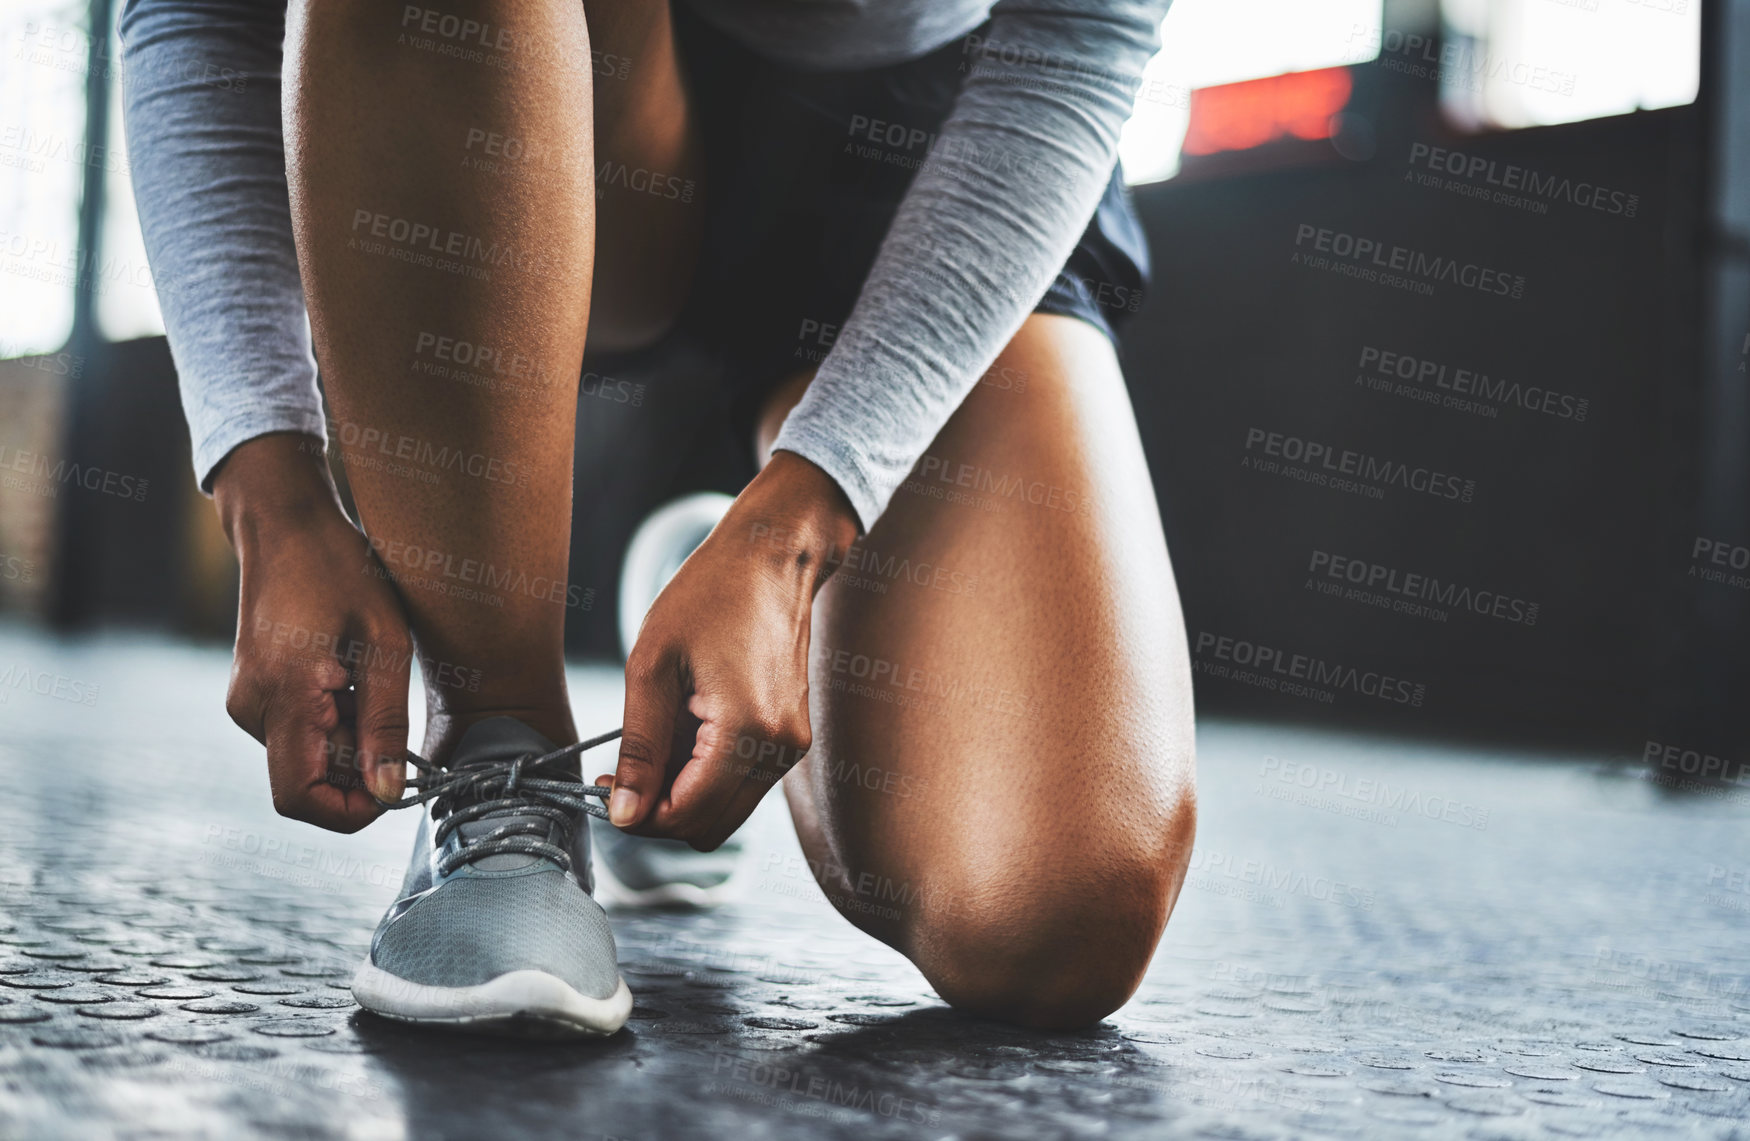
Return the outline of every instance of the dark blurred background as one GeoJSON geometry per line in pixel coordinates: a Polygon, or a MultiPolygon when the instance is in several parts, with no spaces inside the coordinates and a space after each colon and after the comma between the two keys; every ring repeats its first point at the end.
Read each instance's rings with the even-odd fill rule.
{"type": "MultiPolygon", "coordinates": [[[[1750,338],[1750,3],[1651,0],[1177,0],[1123,150],[1154,254],[1155,287],[1126,327],[1124,352],[1200,667],[1235,670],[1257,650],[1411,682],[1414,702],[1336,688],[1330,701],[1200,671],[1201,710],[1645,755],[1650,741],[1733,759],[1750,756],[1750,529],[1746,352],[1750,338]]],[[[0,610],[66,632],[123,626],[228,641],[235,619],[236,567],[193,478],[175,380],[138,235],[120,132],[112,4],[20,2],[0,18],[0,610]],[[109,487],[44,486],[16,472],[37,454],[117,475],[109,487]]],[[[735,490],[751,469],[710,411],[711,367],[675,346],[635,361],[597,362],[598,370],[645,386],[641,405],[581,399],[572,582],[595,587],[593,607],[573,612],[568,642],[578,656],[616,655],[615,584],[625,543],[646,511],[690,489],[735,490]]]]}

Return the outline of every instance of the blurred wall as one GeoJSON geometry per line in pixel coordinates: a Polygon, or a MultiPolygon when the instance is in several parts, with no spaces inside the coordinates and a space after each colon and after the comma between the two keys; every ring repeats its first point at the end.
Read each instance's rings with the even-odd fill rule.
{"type": "Polygon", "coordinates": [[[1335,698],[1295,696],[1208,674],[1198,693],[1206,708],[1262,708],[1447,728],[1579,734],[1635,732],[1657,715],[1676,565],[1693,535],[1702,297],[1697,114],[1682,110],[1493,136],[1449,138],[1432,119],[1379,117],[1372,160],[1161,186],[1139,196],[1157,260],[1157,285],[1126,339],[1127,368],[1155,470],[1201,669],[1243,666],[1208,635],[1408,679],[1422,696],[1413,703],[1315,685],[1335,698]],[[1462,169],[1500,173],[1510,166],[1636,196],[1632,217],[1523,193],[1513,205],[1491,201],[1487,173],[1461,178],[1428,169],[1435,147],[1463,154],[1462,169]],[[1495,271],[1479,288],[1413,268],[1417,262],[1495,271]],[[1397,271],[1390,252],[1342,256],[1363,241],[1414,251],[1397,271]]]}

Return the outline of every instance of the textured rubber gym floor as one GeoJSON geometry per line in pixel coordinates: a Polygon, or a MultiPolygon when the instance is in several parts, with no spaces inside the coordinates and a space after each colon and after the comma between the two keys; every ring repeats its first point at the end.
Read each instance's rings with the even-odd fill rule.
{"type": "MultiPolygon", "coordinates": [[[[615,915],[623,969],[639,1000],[628,1029],[604,1043],[556,1046],[410,1032],[356,1011],[346,985],[405,863],[413,820],[396,815],[351,838],[274,817],[258,750],[222,714],[228,654],[139,640],[60,645],[13,629],[0,637],[0,1138],[425,1138],[1210,1137],[1750,1137],[1750,795],[1680,795],[1650,782],[1626,759],[1486,755],[1389,741],[1232,724],[1206,724],[1201,737],[1202,822],[1193,875],[1141,994],[1100,1028],[1068,1036],[1027,1033],[949,1013],[902,958],[855,932],[823,902],[774,802],[755,818],[745,898],[711,915],[615,915]]],[[[577,671],[576,698],[585,730],[617,724],[617,676],[603,669],[577,671]]]]}

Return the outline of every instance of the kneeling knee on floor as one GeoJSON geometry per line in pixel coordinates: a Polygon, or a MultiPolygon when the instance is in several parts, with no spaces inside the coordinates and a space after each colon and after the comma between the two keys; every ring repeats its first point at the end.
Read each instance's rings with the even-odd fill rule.
{"type": "Polygon", "coordinates": [[[1121,1006],[1138,987],[1164,923],[1164,908],[1151,903],[1146,892],[1060,891],[1054,899],[1019,893],[964,898],[958,908],[950,897],[912,937],[913,957],[940,995],[949,1003],[972,1013],[1041,1028],[1073,1028],[1092,1024],[1121,1006]]]}

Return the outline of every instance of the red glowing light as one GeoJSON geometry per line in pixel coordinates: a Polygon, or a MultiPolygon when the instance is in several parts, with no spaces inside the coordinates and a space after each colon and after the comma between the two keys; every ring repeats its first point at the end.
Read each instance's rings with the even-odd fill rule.
{"type": "Polygon", "coordinates": [[[1190,123],[1181,151],[1189,156],[1248,149],[1289,137],[1306,140],[1329,139],[1334,133],[1332,118],[1346,106],[1354,86],[1348,69],[1339,67],[1284,75],[1195,90],[1191,94],[1190,123]]]}

